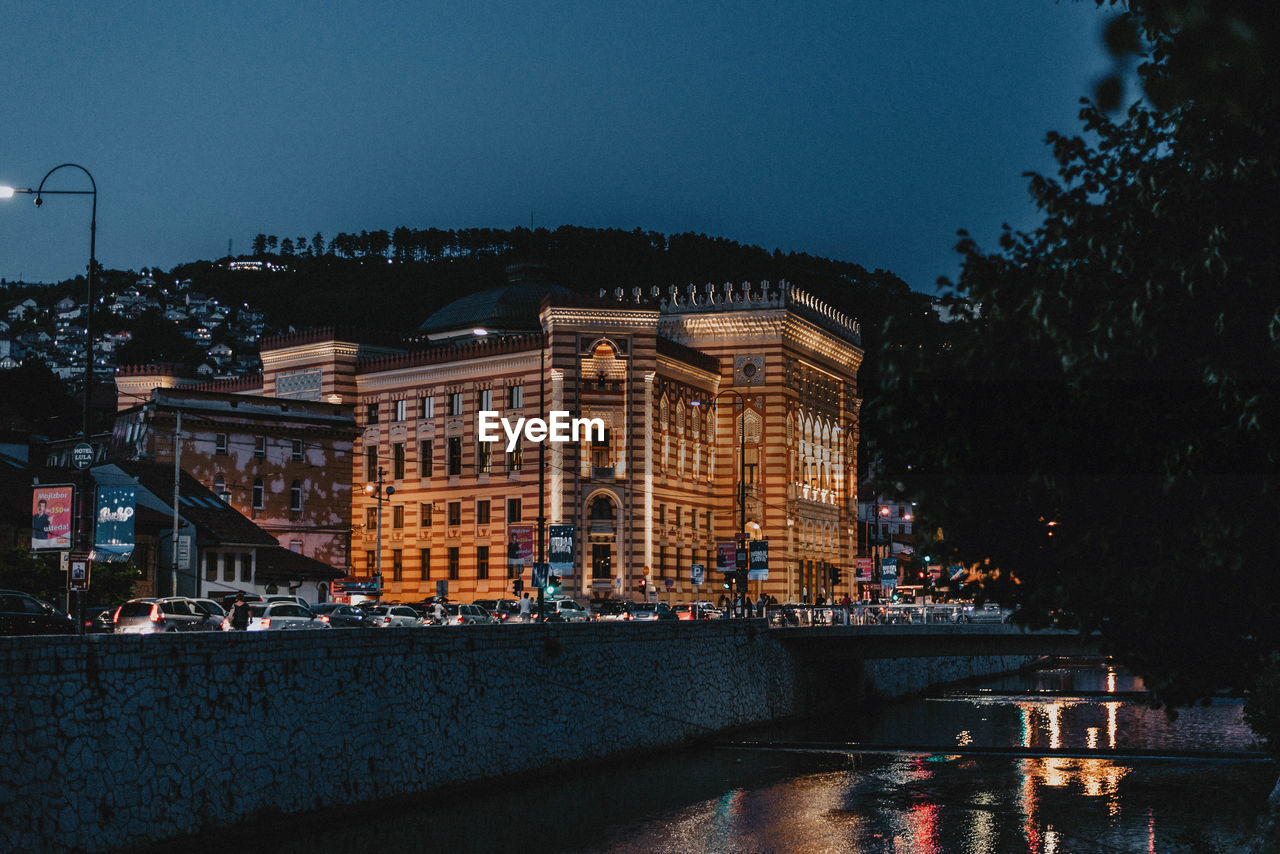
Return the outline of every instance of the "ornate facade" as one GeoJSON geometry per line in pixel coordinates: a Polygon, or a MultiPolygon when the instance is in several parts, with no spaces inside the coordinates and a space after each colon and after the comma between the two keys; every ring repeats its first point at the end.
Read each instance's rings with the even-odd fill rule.
{"type": "MultiPolygon", "coordinates": [[[[416,349],[374,347],[355,335],[319,330],[264,341],[262,383],[235,392],[354,405],[356,417],[351,514],[351,572],[361,578],[376,567],[381,512],[381,565],[387,598],[413,599],[435,594],[438,581],[448,581],[450,597],[464,599],[510,595],[516,565],[508,562],[508,545],[517,531],[538,541],[539,524],[576,526],[574,570],[563,577],[565,592],[580,598],[637,597],[641,588],[680,601],[719,596],[721,576],[715,569],[716,543],[740,532],[769,542],[769,579],[750,583],[753,598],[766,591],[784,602],[831,592],[826,567],[851,568],[857,545],[856,447],[859,404],[857,374],[862,358],[857,323],[787,283],[605,293],[589,300],[529,277],[502,288],[463,298],[424,322],[416,349]],[[478,412],[495,411],[512,423],[558,411],[603,422],[604,434],[569,442],[480,442],[478,412]],[[706,566],[705,582],[698,591],[692,586],[692,565],[706,566]],[[380,480],[384,501],[364,489],[380,480]]],[[[136,373],[128,378],[137,387],[149,381],[136,373]]]]}

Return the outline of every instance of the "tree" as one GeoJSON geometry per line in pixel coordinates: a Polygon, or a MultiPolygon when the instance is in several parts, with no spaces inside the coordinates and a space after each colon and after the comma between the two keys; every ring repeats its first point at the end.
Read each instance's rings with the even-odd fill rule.
{"type": "Polygon", "coordinates": [[[253,255],[259,257],[266,254],[267,244],[267,238],[265,234],[259,233],[254,238],[252,242],[252,251],[253,255]]]}
{"type": "MultiPolygon", "coordinates": [[[[888,346],[865,411],[885,483],[918,500],[918,521],[944,535],[931,549],[984,570],[988,594],[1025,605],[1032,622],[1066,614],[1080,628],[1101,630],[1112,650],[1143,674],[1159,700],[1180,705],[1223,687],[1250,688],[1280,641],[1280,594],[1267,575],[1275,558],[1264,535],[1280,513],[1279,455],[1272,437],[1280,426],[1280,265],[1273,238],[1279,232],[1275,85],[1244,84],[1229,98],[1187,79],[1195,75],[1169,58],[1190,51],[1187,32],[1140,14],[1133,24],[1156,45],[1142,79],[1173,105],[1164,111],[1135,106],[1116,119],[1089,103],[1080,111],[1086,139],[1050,134],[1058,177],[1031,176],[1031,191],[1045,218],[1033,233],[1003,233],[1000,252],[988,253],[962,234],[963,270],[949,297],[961,320],[926,333],[904,334],[900,318],[889,322],[888,346]]],[[[1185,4],[1133,3],[1139,12],[1185,4]]]]}

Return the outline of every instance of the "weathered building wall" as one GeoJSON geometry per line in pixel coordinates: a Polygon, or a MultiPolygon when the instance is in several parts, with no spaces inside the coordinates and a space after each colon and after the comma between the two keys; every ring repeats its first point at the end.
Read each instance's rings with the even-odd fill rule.
{"type": "MultiPolygon", "coordinates": [[[[105,635],[82,638],[0,638],[0,756],[0,850],[107,850],[228,825],[262,814],[300,812],[335,804],[351,804],[681,742],[797,713],[807,697],[825,696],[810,680],[813,668],[797,666],[781,634],[747,621],[701,624],[523,626],[468,629],[243,633],[150,637],[105,635]],[[319,752],[329,757],[320,773],[302,760],[319,752]],[[529,744],[555,745],[555,750],[523,750],[529,744]]],[[[1017,665],[1016,659],[917,659],[893,663],[893,672],[915,674],[894,687],[922,688],[941,661],[949,679],[1017,665]]]]}

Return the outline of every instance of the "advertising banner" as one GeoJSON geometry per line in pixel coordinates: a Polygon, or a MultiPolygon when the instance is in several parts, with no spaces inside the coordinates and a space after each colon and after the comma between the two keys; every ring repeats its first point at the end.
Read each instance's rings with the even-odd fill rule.
{"type": "Polygon", "coordinates": [[[856,571],[857,575],[856,580],[861,583],[871,583],[874,564],[874,558],[856,558],[856,571]]]}
{"type": "Polygon", "coordinates": [[[749,540],[748,545],[749,558],[748,575],[748,580],[768,580],[768,538],[759,540],[749,540]]]}
{"type": "Polygon", "coordinates": [[[883,588],[894,588],[897,586],[898,574],[898,559],[896,558],[885,558],[881,560],[881,584],[883,588]]]}
{"type": "Polygon", "coordinates": [[[716,550],[717,560],[716,567],[717,571],[724,572],[734,571],[736,567],[736,545],[734,541],[717,541],[716,550]]]}
{"type": "Polygon", "coordinates": [[[32,550],[66,550],[71,548],[71,536],[74,501],[74,487],[70,485],[36,486],[33,491],[32,550]]]}
{"type": "Polygon", "coordinates": [[[132,486],[105,486],[98,489],[95,521],[94,560],[122,562],[128,561],[134,548],[134,523],[136,488],[132,486]]]}
{"type": "Polygon", "coordinates": [[[534,540],[533,525],[509,525],[508,530],[509,536],[507,550],[507,560],[508,566],[513,568],[518,567],[522,568],[532,563],[534,540]]]}
{"type": "Polygon", "coordinates": [[[549,527],[547,562],[553,574],[565,577],[573,574],[576,542],[576,530],[574,525],[553,525],[549,527]]]}

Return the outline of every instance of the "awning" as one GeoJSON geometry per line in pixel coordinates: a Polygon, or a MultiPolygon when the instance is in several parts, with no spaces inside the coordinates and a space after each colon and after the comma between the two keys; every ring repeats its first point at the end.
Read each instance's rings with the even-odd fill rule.
{"type": "Polygon", "coordinates": [[[332,567],[320,561],[279,546],[259,549],[257,555],[257,577],[263,580],[284,581],[331,581],[335,579],[345,577],[347,571],[332,567]]]}

